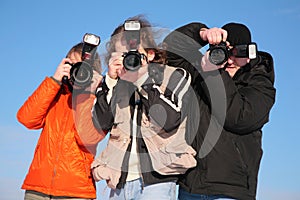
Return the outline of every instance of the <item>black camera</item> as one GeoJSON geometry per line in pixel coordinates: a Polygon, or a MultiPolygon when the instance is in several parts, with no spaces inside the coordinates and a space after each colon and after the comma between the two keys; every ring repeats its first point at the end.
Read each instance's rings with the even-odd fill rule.
{"type": "Polygon", "coordinates": [[[140,43],[140,23],[139,21],[129,20],[127,21],[125,21],[124,26],[125,32],[124,30],[124,35],[127,43],[130,48],[129,52],[124,53],[123,56],[124,56],[123,63],[124,66],[127,70],[134,71],[138,70],[142,63],[142,57],[143,55],[138,52],[138,47],[140,43]]]}
{"type": "Polygon", "coordinates": [[[216,45],[210,45],[209,49],[210,51],[209,56],[209,60],[212,64],[219,65],[220,65],[227,61],[230,56],[233,56],[241,58],[248,58],[252,59],[256,58],[257,51],[257,47],[255,43],[253,43],[242,45],[236,45],[232,48],[229,48],[226,44],[225,42],[222,42],[216,45]]]}
{"type": "Polygon", "coordinates": [[[70,72],[70,79],[68,80],[67,76],[63,77],[63,82],[69,84],[74,85],[81,88],[84,88],[91,84],[91,83],[93,76],[93,69],[92,64],[95,58],[96,50],[97,52],[97,47],[100,43],[100,37],[96,35],[88,33],[86,33],[83,38],[83,43],[82,52],[81,59],[82,57],[82,62],[78,62],[74,64],[67,63],[72,66],[70,72]]]}

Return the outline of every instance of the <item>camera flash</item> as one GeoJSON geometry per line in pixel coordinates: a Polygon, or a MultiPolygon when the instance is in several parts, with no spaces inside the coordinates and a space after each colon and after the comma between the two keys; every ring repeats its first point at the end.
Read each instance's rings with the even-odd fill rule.
{"type": "Polygon", "coordinates": [[[248,47],[249,58],[251,59],[255,59],[256,57],[257,52],[257,48],[255,43],[251,43],[253,44],[249,44],[248,47]]]}
{"type": "Polygon", "coordinates": [[[83,41],[86,43],[96,46],[100,44],[100,37],[96,35],[88,33],[86,33],[83,38],[83,41]]]}
{"type": "Polygon", "coordinates": [[[125,22],[124,26],[125,30],[130,30],[128,31],[133,30],[140,30],[140,25],[139,21],[132,21],[128,20],[130,21],[125,21],[125,22]]]}

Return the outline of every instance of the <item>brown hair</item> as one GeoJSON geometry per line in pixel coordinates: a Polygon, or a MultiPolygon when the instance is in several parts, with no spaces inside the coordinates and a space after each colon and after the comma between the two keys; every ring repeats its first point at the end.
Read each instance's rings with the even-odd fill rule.
{"type": "MultiPolygon", "coordinates": [[[[138,16],[131,17],[126,20],[132,20],[139,21],[141,26],[140,35],[141,44],[146,51],[151,50],[155,51],[155,56],[152,62],[153,63],[165,63],[165,51],[161,49],[159,49],[154,39],[155,32],[152,28],[152,26],[150,22],[146,19],[144,15],[136,15],[138,16]]],[[[115,46],[116,42],[123,38],[124,37],[122,33],[125,31],[123,24],[121,24],[112,32],[110,41],[106,44],[107,54],[105,57],[105,61],[108,67],[109,60],[111,56],[112,52],[116,52],[115,46]]]]}

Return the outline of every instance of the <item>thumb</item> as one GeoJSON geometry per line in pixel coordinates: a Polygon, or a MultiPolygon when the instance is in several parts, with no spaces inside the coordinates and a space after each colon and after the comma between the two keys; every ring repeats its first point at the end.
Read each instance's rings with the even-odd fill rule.
{"type": "Polygon", "coordinates": [[[203,57],[202,56],[201,64],[203,71],[208,71],[217,70],[218,68],[219,67],[215,65],[210,62],[209,57],[209,52],[211,51],[207,51],[203,57]]]}

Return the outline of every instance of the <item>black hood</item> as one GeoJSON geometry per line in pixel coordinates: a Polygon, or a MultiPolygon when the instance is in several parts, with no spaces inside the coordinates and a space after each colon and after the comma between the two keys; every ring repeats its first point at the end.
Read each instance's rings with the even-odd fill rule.
{"type": "Polygon", "coordinates": [[[250,62],[250,65],[252,69],[256,69],[260,68],[261,69],[263,68],[266,72],[266,76],[268,76],[270,80],[274,83],[274,63],[273,58],[269,53],[261,51],[258,51],[258,55],[256,59],[252,59],[250,62]]]}

